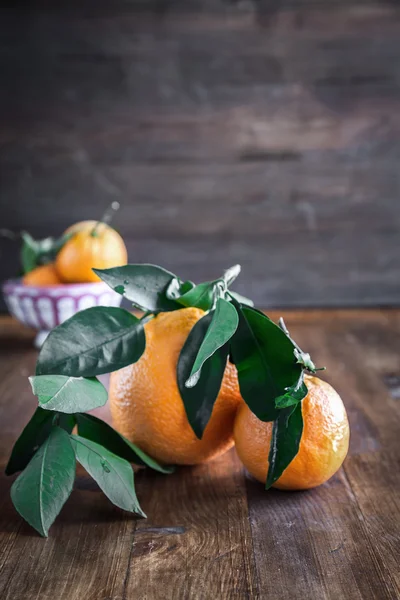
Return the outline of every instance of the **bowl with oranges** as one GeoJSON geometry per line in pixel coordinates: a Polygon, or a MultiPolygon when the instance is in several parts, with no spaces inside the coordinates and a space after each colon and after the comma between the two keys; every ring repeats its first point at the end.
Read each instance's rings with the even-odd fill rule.
{"type": "MultiPolygon", "coordinates": [[[[51,329],[65,321],[79,311],[95,306],[120,306],[121,296],[113,291],[108,285],[101,281],[92,269],[97,268],[102,269],[125,265],[127,261],[127,251],[124,241],[118,232],[109,225],[106,214],[101,221],[84,221],[70,226],[59,239],[49,238],[42,240],[34,240],[28,233],[22,232],[21,262],[24,274],[19,278],[7,280],[3,285],[4,298],[10,314],[23,324],[39,331],[35,339],[35,346],[39,348],[43,343],[51,329]]],[[[112,210],[117,209],[114,203],[112,210]]]]}

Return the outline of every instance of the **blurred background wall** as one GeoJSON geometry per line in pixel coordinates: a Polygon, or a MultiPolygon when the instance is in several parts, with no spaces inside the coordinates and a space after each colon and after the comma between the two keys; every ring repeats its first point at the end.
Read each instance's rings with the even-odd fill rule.
{"type": "MultiPolygon", "coordinates": [[[[26,229],[35,237],[60,234],[71,222],[99,217],[111,201],[118,200],[123,205],[114,222],[127,241],[131,262],[154,262],[197,281],[215,277],[232,264],[241,263],[244,271],[235,289],[253,297],[260,307],[286,306],[388,305],[400,303],[400,9],[398,1],[348,0],[272,0],[268,1],[180,0],[59,0],[55,2],[13,2],[0,8],[0,226],[16,231],[26,229]]],[[[0,239],[0,279],[16,275],[18,268],[17,245],[0,239]]]]}

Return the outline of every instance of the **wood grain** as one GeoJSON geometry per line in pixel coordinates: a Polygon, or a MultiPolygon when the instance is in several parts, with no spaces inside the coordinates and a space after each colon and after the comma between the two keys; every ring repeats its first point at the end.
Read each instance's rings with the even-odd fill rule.
{"type": "Polygon", "coordinates": [[[340,393],[348,411],[351,429],[350,452],[343,469],[325,485],[312,491],[293,494],[273,491],[267,504],[262,490],[252,480],[247,483],[252,534],[261,588],[267,597],[295,598],[308,597],[333,599],[398,598],[400,594],[398,570],[395,564],[400,551],[398,500],[400,488],[398,435],[400,414],[399,404],[394,401],[384,383],[384,373],[400,371],[400,331],[397,312],[373,311],[366,313],[328,311],[291,314],[285,319],[298,343],[309,351],[319,364],[328,366],[326,377],[340,393]],[[265,557],[273,555],[280,571],[266,568],[265,557]],[[262,535],[267,529],[270,535],[262,535]]]}
{"type": "MultiPolygon", "coordinates": [[[[190,599],[262,599],[391,600],[400,597],[398,558],[400,554],[400,486],[398,433],[400,420],[400,404],[392,394],[387,378],[400,375],[400,310],[288,311],[282,314],[293,336],[318,364],[328,366],[325,377],[338,389],[347,407],[351,429],[351,446],[344,467],[325,486],[306,492],[287,493],[275,490],[267,492],[244,472],[233,450],[218,460],[193,468],[181,468],[171,477],[143,471],[136,475],[138,496],[149,518],[138,521],[111,505],[83,469],[79,469],[74,491],[46,540],[39,537],[16,513],[8,496],[12,478],[0,477],[0,596],[6,600],[71,600],[190,599]]],[[[12,443],[36,406],[26,378],[33,370],[37,352],[32,349],[33,334],[7,318],[0,318],[0,464],[3,471],[12,443]]],[[[97,413],[109,420],[107,406],[97,413]]],[[[281,313],[269,312],[275,321],[281,313]]]]}
{"type": "MultiPolygon", "coordinates": [[[[181,275],[198,281],[213,277],[232,264],[241,263],[244,268],[238,291],[252,289],[255,302],[261,306],[388,305],[399,304],[400,258],[397,250],[400,227],[398,162],[400,157],[400,9],[397,2],[362,0],[325,2],[312,0],[226,2],[221,0],[144,0],[107,2],[49,2],[35,0],[26,11],[13,5],[2,9],[0,21],[0,72],[3,84],[0,96],[0,226],[28,230],[37,237],[60,233],[73,221],[100,216],[110,201],[118,199],[124,206],[115,223],[126,238],[131,261],[160,263],[181,275]]],[[[0,280],[18,273],[17,249],[0,238],[0,280]]]]}

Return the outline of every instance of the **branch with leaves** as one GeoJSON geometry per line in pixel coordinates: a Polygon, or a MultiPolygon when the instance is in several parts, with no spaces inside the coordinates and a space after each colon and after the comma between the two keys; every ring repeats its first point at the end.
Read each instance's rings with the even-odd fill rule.
{"type": "Polygon", "coordinates": [[[22,471],[12,486],[11,495],[16,509],[40,534],[45,535],[73,489],[76,459],[96,481],[107,497],[116,505],[139,516],[145,517],[136,496],[132,463],[164,473],[171,473],[173,468],[158,463],[100,419],[84,413],[107,403],[107,392],[96,376],[115,371],[138,361],[146,348],[144,324],[159,313],[195,306],[206,313],[193,327],[181,351],[177,368],[177,382],[189,422],[196,436],[201,439],[212,413],[228,360],[236,365],[241,395],[253,413],[262,421],[274,421],[266,489],[276,481],[298,452],[303,426],[301,402],[308,392],[304,382],[304,372],[317,370],[309,357],[291,338],[283,322],[278,326],[254,307],[252,301],[230,290],[230,286],[240,273],[239,265],[229,268],[219,279],[195,285],[158,266],[142,264],[95,271],[113,290],[128,299],[135,308],[146,311],[142,319],[121,308],[94,307],[81,311],[53,330],[46,339],[38,358],[35,375],[30,380],[33,392],[38,397],[38,408],[15,444],[6,471],[9,475],[22,471]]]}

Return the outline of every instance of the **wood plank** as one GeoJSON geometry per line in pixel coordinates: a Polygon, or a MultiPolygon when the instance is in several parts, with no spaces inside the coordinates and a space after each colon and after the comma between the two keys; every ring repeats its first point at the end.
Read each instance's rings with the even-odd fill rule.
{"type": "Polygon", "coordinates": [[[396,561],[400,548],[397,517],[400,486],[398,432],[400,417],[400,408],[385,390],[382,375],[386,370],[400,371],[400,363],[398,354],[400,330],[395,313],[377,313],[369,321],[352,312],[344,319],[337,313],[313,313],[309,316],[288,318],[286,322],[295,338],[319,364],[328,364],[327,375],[342,396],[348,409],[351,428],[351,448],[344,467],[328,484],[311,492],[301,493],[299,500],[283,492],[273,492],[268,503],[264,503],[261,489],[250,480],[248,484],[248,497],[254,547],[261,588],[267,597],[273,597],[273,590],[282,598],[316,597],[321,598],[397,598],[400,592],[396,561]],[[274,554],[281,571],[267,569],[263,557],[274,554]],[[270,536],[262,535],[267,526],[270,536]]]}
{"type": "MultiPolygon", "coordinates": [[[[146,521],[136,521],[111,505],[81,469],[72,495],[46,540],[41,539],[18,517],[9,500],[10,478],[0,477],[0,593],[2,598],[46,599],[77,600],[82,597],[118,600],[139,597],[148,600],[155,598],[318,598],[339,600],[397,598],[400,593],[397,560],[400,542],[398,497],[400,489],[398,431],[400,406],[386,386],[385,375],[399,373],[400,310],[342,311],[313,311],[283,313],[292,334],[317,362],[328,366],[327,377],[342,395],[348,409],[352,434],[350,454],[343,469],[327,484],[309,492],[287,493],[274,490],[266,494],[261,485],[247,478],[233,452],[210,464],[180,470],[170,478],[142,471],[137,477],[138,495],[149,517],[146,521]]],[[[25,379],[32,369],[36,354],[31,348],[32,334],[4,317],[0,322],[0,418],[2,425],[0,462],[3,467],[12,442],[35,405],[25,379]]],[[[273,312],[269,314],[275,321],[281,313],[273,312]]]]}
{"type": "Polygon", "coordinates": [[[327,484],[310,492],[289,493],[273,491],[266,496],[262,486],[250,480],[247,487],[250,519],[260,589],[264,598],[290,598],[347,599],[351,600],[367,598],[381,599],[394,597],[385,592],[386,586],[385,581],[377,565],[372,541],[362,523],[362,516],[354,502],[352,495],[347,491],[344,477],[342,473],[337,475],[327,484]]]}
{"type": "Polygon", "coordinates": [[[177,474],[168,479],[146,474],[142,480],[142,501],[149,515],[149,520],[139,522],[135,534],[126,588],[126,598],[162,599],[166,597],[166,585],[168,590],[168,596],[175,599],[198,598],[257,598],[257,583],[254,568],[252,543],[247,515],[247,505],[242,468],[235,454],[231,453],[211,463],[190,469],[183,469],[177,474]]]}

